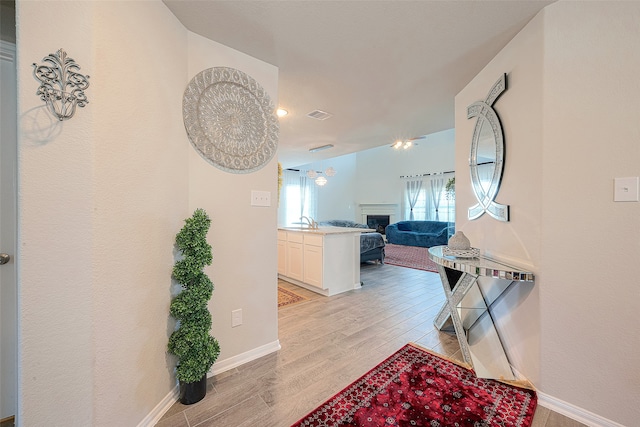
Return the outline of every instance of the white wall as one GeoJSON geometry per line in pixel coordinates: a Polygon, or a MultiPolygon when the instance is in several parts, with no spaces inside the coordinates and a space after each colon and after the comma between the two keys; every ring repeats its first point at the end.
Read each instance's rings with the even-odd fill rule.
{"type": "MultiPolygon", "coordinates": [[[[53,418],[66,425],[90,425],[94,422],[93,331],[93,281],[95,272],[93,262],[93,228],[95,199],[93,169],[96,135],[92,125],[96,111],[90,106],[77,112],[77,118],[64,123],[55,122],[44,109],[44,105],[35,95],[38,84],[33,75],[32,62],[41,63],[43,57],[62,47],[82,66],[81,72],[90,73],[94,71],[93,31],[90,26],[94,16],[94,5],[90,3],[17,2],[18,103],[18,253],[16,259],[18,272],[19,306],[19,405],[17,417],[19,425],[45,425],[53,418]],[[58,26],[59,21],[68,17],[76,17],[74,26],[58,26]]],[[[88,91],[90,103],[100,89],[88,91]]]]}
{"type": "Polygon", "coordinates": [[[186,74],[186,30],[161,2],[96,2],[92,25],[94,65],[85,71],[91,75],[90,103],[77,117],[82,120],[84,111],[92,111],[94,157],[91,164],[94,196],[92,233],[93,297],[93,426],[106,426],[113,423],[113,413],[118,414],[131,425],[141,420],[164,398],[175,383],[173,376],[175,360],[166,354],[167,340],[175,321],[168,316],[171,284],[171,270],[175,260],[174,237],[191,213],[187,206],[188,194],[187,155],[189,147],[185,140],[181,104],[186,74]]]}
{"type": "Polygon", "coordinates": [[[636,101],[640,95],[636,71],[640,64],[640,4],[629,2],[559,2],[546,7],[462,92],[456,98],[457,225],[469,236],[473,245],[504,259],[535,271],[536,284],[508,297],[513,311],[508,318],[503,306],[497,310],[502,314],[500,326],[513,364],[538,387],[541,403],[591,425],[635,425],[640,418],[637,356],[640,340],[634,330],[638,314],[633,302],[640,296],[635,279],[640,273],[640,203],[613,203],[613,177],[640,175],[640,149],[636,101]],[[466,106],[483,97],[502,72],[508,72],[509,88],[495,105],[505,129],[506,159],[504,181],[496,201],[511,205],[512,220],[504,224],[487,217],[467,222],[467,208],[475,203],[468,182],[467,164],[474,120],[466,120],[466,106]]]}
{"type": "MultiPolygon", "coordinates": [[[[206,270],[215,287],[210,307],[213,319],[213,332],[221,346],[221,354],[213,370],[224,364],[243,360],[243,354],[264,345],[266,353],[280,347],[277,341],[277,253],[276,246],[277,224],[277,160],[275,156],[264,168],[249,174],[234,174],[222,171],[211,165],[190,147],[189,152],[189,205],[191,210],[201,207],[207,211],[212,219],[209,241],[213,248],[213,265],[206,270]],[[251,207],[250,202],[251,190],[270,191],[272,202],[270,207],[251,207]],[[231,310],[243,309],[243,325],[231,328],[231,310]]],[[[189,33],[189,80],[202,70],[217,66],[232,67],[244,72],[256,80],[269,95],[274,105],[277,106],[277,93],[278,71],[275,67],[200,36],[189,33]]]]}
{"type": "Polygon", "coordinates": [[[560,2],[545,9],[544,110],[542,196],[542,264],[544,279],[541,289],[541,385],[544,392],[624,425],[637,425],[640,418],[640,369],[638,363],[640,336],[637,332],[640,264],[640,203],[613,203],[613,179],[617,177],[640,176],[640,133],[637,102],[640,97],[640,82],[637,71],[640,67],[640,4],[636,2],[560,2]]]}
{"type": "Polygon", "coordinates": [[[166,354],[167,340],[175,324],[167,312],[175,286],[170,276],[176,256],[173,239],[195,207],[205,207],[214,221],[208,237],[214,251],[214,264],[208,271],[216,286],[210,306],[214,318],[213,335],[221,341],[220,364],[249,352],[255,358],[266,342],[277,342],[275,205],[270,208],[249,208],[249,189],[276,191],[277,170],[275,160],[256,173],[241,175],[224,174],[199,158],[189,143],[182,122],[182,93],[196,69],[220,65],[234,66],[255,77],[272,96],[277,92],[277,69],[189,34],[161,1],[93,2],[26,1],[17,3],[19,144],[19,251],[17,255],[19,296],[19,400],[18,425],[36,425],[101,426],[112,425],[114,413],[123,425],[153,422],[153,415],[172,402],[174,358],[166,354]],[[35,93],[37,86],[30,64],[63,47],[91,78],[87,94],[90,103],[62,124],[51,119],[35,93]],[[244,308],[244,326],[230,330],[230,309],[244,308]]]}
{"type": "Polygon", "coordinates": [[[329,182],[324,186],[318,188],[317,221],[325,221],[335,219],[355,220],[357,215],[358,208],[354,201],[354,195],[357,191],[356,186],[357,162],[356,153],[341,156],[320,162],[316,162],[306,166],[302,169],[312,169],[318,171],[333,167],[337,172],[335,176],[327,178],[329,182]]]}
{"type": "Polygon", "coordinates": [[[542,173],[542,153],[540,141],[542,134],[542,62],[543,58],[542,29],[542,15],[535,17],[455,98],[456,148],[456,229],[465,232],[474,247],[480,248],[485,254],[508,261],[524,270],[533,271],[537,277],[536,287],[526,282],[511,288],[492,311],[512,365],[536,385],[539,378],[540,341],[539,290],[542,285],[540,258],[540,215],[541,193],[539,178],[542,173]],[[501,120],[505,143],[505,163],[501,187],[495,201],[510,206],[510,221],[506,223],[498,221],[486,214],[474,221],[468,221],[468,208],[477,203],[471,188],[469,162],[471,142],[476,119],[467,119],[467,107],[476,101],[485,100],[490,89],[503,73],[507,73],[507,89],[493,105],[501,120]]]}

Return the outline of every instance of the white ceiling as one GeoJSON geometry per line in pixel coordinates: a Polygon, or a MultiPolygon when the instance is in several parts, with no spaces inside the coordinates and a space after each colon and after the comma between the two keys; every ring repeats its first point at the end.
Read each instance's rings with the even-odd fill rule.
{"type": "Polygon", "coordinates": [[[414,138],[454,127],[454,97],[538,12],[552,1],[487,0],[463,1],[391,1],[319,1],[315,0],[275,1],[164,0],[165,4],[189,30],[279,67],[279,106],[288,110],[289,115],[281,119],[278,157],[284,168],[291,167],[391,143],[397,139],[414,138]],[[305,116],[316,108],[334,115],[322,122],[305,116]],[[312,154],[308,149],[331,143],[334,148],[312,154]]]}

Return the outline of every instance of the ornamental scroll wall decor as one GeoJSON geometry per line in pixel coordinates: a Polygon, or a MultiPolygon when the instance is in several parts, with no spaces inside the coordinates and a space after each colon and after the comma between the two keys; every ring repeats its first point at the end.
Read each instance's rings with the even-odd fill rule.
{"type": "Polygon", "coordinates": [[[183,95],[183,119],[188,136],[193,146],[208,162],[225,171],[233,173],[249,173],[262,168],[274,155],[277,148],[279,126],[274,106],[265,90],[251,77],[236,69],[224,67],[217,67],[203,70],[191,80],[183,95]]]}
{"type": "Polygon", "coordinates": [[[89,102],[84,92],[89,86],[89,76],[82,75],[77,71],[81,68],[72,58],[68,57],[66,52],[61,48],[54,54],[50,54],[43,59],[44,64],[40,65],[34,64],[34,76],[41,84],[36,93],[45,102],[48,109],[57,119],[61,121],[69,119],[73,116],[77,107],[83,107],[89,102]]]}
{"type": "Polygon", "coordinates": [[[500,204],[494,201],[500,187],[504,164],[504,138],[500,119],[492,106],[500,96],[507,88],[506,74],[503,74],[490,90],[485,100],[476,102],[469,106],[467,112],[468,119],[477,117],[472,140],[470,162],[472,189],[479,203],[468,209],[468,220],[474,220],[487,213],[494,218],[501,221],[509,221],[509,206],[500,204]]]}

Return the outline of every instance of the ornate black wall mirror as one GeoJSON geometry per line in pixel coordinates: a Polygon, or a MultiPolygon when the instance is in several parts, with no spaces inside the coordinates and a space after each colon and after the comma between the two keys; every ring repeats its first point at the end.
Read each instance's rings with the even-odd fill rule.
{"type": "Polygon", "coordinates": [[[478,202],[468,210],[468,220],[474,220],[480,217],[486,212],[494,218],[501,221],[509,221],[509,206],[500,204],[494,201],[500,187],[504,164],[504,138],[500,120],[496,112],[492,107],[495,102],[507,88],[506,74],[503,74],[499,80],[495,83],[484,101],[479,101],[468,106],[467,119],[477,117],[472,139],[470,161],[470,169],[472,188],[478,202]]]}

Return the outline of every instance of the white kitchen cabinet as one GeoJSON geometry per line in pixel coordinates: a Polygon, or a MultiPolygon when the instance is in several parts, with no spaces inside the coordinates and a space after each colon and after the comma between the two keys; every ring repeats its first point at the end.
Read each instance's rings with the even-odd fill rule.
{"type": "Polygon", "coordinates": [[[318,229],[278,229],[278,275],[282,279],[324,295],[329,296],[361,287],[360,278],[360,235],[363,229],[354,229],[342,227],[322,227],[318,229]]]}
{"type": "Polygon", "coordinates": [[[296,280],[302,281],[304,279],[303,248],[303,235],[287,233],[286,252],[286,276],[296,280]]]}
{"type": "Polygon", "coordinates": [[[323,240],[322,236],[317,236],[305,235],[303,248],[304,252],[303,259],[303,272],[304,282],[308,284],[319,288],[323,288],[323,240]]]}
{"type": "Polygon", "coordinates": [[[286,247],[287,243],[286,236],[286,232],[278,230],[277,249],[278,261],[277,270],[278,274],[286,275],[286,247]]]}

